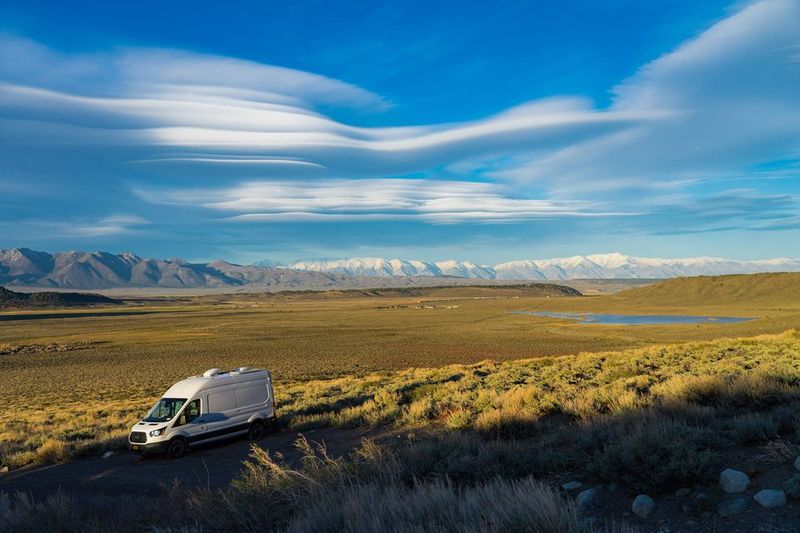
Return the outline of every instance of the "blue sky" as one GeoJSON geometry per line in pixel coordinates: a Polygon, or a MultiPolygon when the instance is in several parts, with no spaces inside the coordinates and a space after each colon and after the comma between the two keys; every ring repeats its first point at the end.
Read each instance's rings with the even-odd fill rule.
{"type": "Polygon", "coordinates": [[[26,246],[52,251],[71,249],[133,251],[141,255],[250,262],[265,257],[286,261],[300,258],[364,256],[499,261],[615,251],[644,256],[720,256],[746,259],[796,255],[800,238],[800,0],[767,0],[759,2],[589,1],[556,2],[227,2],[142,2],[126,7],[111,2],[2,2],[0,18],[0,247],[26,246]]]}

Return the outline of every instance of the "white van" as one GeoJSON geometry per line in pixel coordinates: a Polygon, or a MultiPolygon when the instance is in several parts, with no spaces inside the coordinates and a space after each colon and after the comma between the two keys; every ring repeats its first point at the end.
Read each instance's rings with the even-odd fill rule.
{"type": "Polygon", "coordinates": [[[256,440],[264,436],[267,426],[276,423],[276,409],[271,373],[265,369],[239,368],[227,373],[215,368],[207,371],[201,376],[190,377],[173,385],[140,422],[133,426],[128,440],[131,450],[144,454],[165,454],[170,458],[180,458],[189,446],[234,436],[247,434],[250,439],[256,440]]]}

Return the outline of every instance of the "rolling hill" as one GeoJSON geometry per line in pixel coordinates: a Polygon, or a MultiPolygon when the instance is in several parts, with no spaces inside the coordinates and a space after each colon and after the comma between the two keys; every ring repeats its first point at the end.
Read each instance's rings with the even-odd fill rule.
{"type": "Polygon", "coordinates": [[[800,294],[800,273],[764,273],[760,274],[712,276],[703,276],[673,279],[652,285],[626,290],[614,297],[618,299],[645,301],[655,304],[674,305],[694,305],[745,302],[778,305],[782,302],[796,302],[800,294]]]}

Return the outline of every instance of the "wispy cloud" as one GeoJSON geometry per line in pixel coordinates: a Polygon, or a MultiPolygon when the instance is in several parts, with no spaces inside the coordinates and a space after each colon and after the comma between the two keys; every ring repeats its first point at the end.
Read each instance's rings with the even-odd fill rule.
{"type": "Polygon", "coordinates": [[[595,217],[629,215],[633,213],[608,212],[600,206],[578,201],[551,202],[546,200],[512,197],[500,186],[490,183],[413,179],[366,179],[356,180],[335,179],[318,181],[270,181],[246,182],[228,189],[138,189],[137,194],[150,203],[199,207],[216,210],[228,214],[227,220],[240,222],[269,221],[293,222],[297,221],[418,220],[436,223],[483,222],[503,222],[562,217],[595,217]]]}
{"type": "Polygon", "coordinates": [[[596,188],[623,188],[630,183],[647,184],[691,179],[723,180],[761,162],[788,157],[800,158],[800,71],[792,61],[800,40],[800,2],[793,0],[767,0],[751,4],[669,53],[643,66],[636,74],[613,89],[614,97],[609,113],[663,113],[658,119],[643,122],[623,131],[600,135],[545,153],[532,153],[527,160],[495,173],[495,177],[522,181],[549,180],[571,195],[585,189],[587,183],[596,188]]]}
{"type": "Polygon", "coordinates": [[[0,227],[5,227],[5,231],[11,231],[18,239],[35,240],[42,238],[64,237],[69,238],[86,238],[91,239],[130,234],[139,230],[140,227],[151,223],[140,216],[119,214],[92,220],[85,217],[72,219],[50,220],[40,219],[34,220],[0,221],[0,227]]]}

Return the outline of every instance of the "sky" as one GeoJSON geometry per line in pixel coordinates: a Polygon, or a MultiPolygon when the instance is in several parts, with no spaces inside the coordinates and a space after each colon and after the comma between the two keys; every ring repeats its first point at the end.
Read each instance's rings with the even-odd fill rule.
{"type": "Polygon", "coordinates": [[[99,250],[202,261],[219,258],[241,263],[364,256],[433,260],[457,259],[492,264],[508,260],[616,252],[649,257],[715,256],[741,259],[800,257],[800,0],[706,1],[567,0],[560,2],[299,1],[287,2],[53,2],[4,0],[0,5],[0,248],[25,247],[46,251],[99,250]]]}

